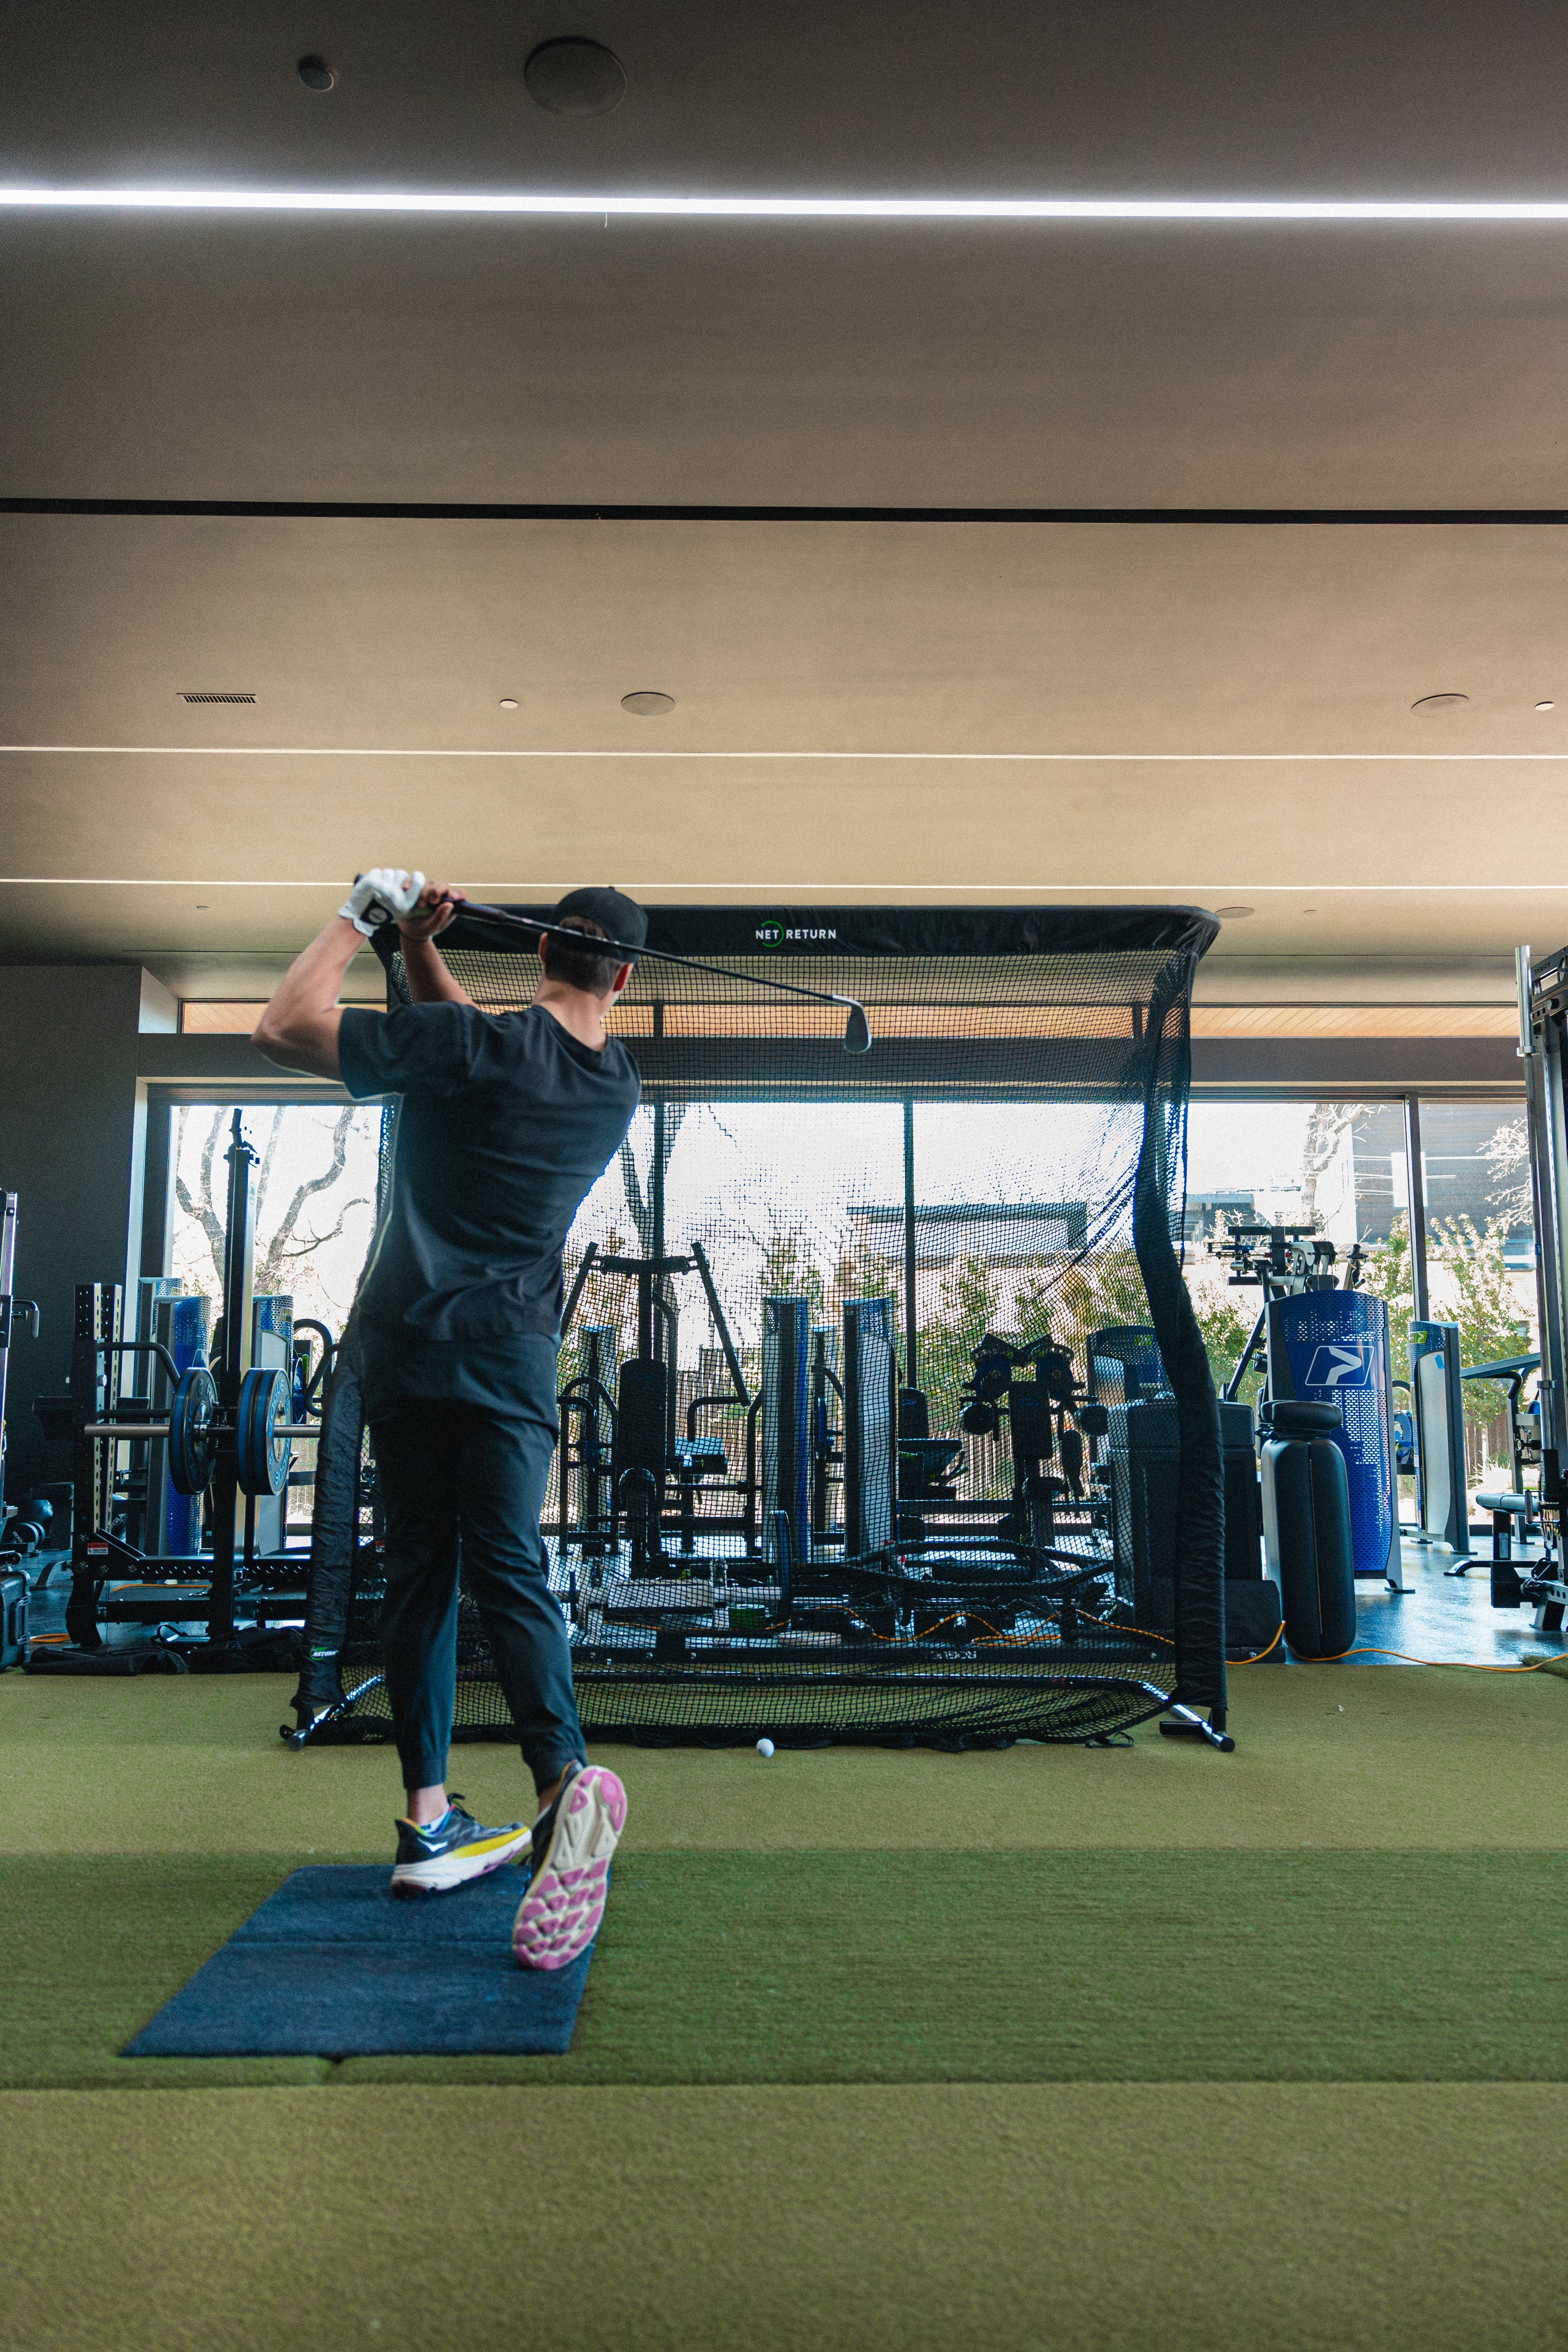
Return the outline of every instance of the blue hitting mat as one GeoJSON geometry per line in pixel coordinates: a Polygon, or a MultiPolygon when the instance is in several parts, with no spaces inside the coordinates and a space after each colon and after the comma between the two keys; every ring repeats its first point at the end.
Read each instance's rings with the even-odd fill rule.
{"type": "Polygon", "coordinates": [[[510,1953],[510,1928],[526,1879],[509,1866],[449,1894],[419,1899],[392,1897],[388,1866],[302,1867],[280,1886],[124,2049],[128,2057],[509,2053],[563,2053],[569,2050],[593,1948],[563,1970],[548,1972],[521,1969],[510,1953]]]}

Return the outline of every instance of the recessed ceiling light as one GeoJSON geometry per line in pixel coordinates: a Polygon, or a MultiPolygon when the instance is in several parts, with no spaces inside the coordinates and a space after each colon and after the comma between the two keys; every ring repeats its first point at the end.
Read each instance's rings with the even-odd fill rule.
{"type": "Polygon", "coordinates": [[[644,718],[651,718],[668,714],[675,706],[673,698],[666,693],[655,690],[635,690],[621,698],[621,707],[630,714],[644,718]]]}
{"type": "Polygon", "coordinates": [[[321,56],[308,55],[299,60],[297,69],[300,81],[310,91],[325,94],[333,89],[337,77],[335,72],[321,56]]]}
{"type": "Polygon", "coordinates": [[[517,709],[519,706],[517,698],[510,697],[501,697],[500,700],[500,708],[509,711],[517,709]]]}
{"type": "Polygon", "coordinates": [[[578,37],[562,37],[546,41],[532,51],[523,68],[525,85],[537,105],[559,117],[582,119],[612,111],[625,95],[627,79],[621,63],[610,49],[596,42],[578,37]]]}
{"type": "Polygon", "coordinates": [[[1430,694],[1418,698],[1410,706],[1413,711],[1437,711],[1460,708],[1468,703],[1469,698],[1464,692],[1446,691],[1430,694]]]}
{"type": "Polygon", "coordinates": [[[195,911],[210,911],[210,902],[196,902],[195,908],[195,911]]]}
{"type": "Polygon", "coordinates": [[[1231,920],[1246,919],[1253,915],[1256,909],[1248,906],[1237,905],[1220,908],[1215,910],[1219,919],[1231,920]]]}
{"type": "Polygon", "coordinates": [[[1315,916],[1319,911],[1317,908],[1313,907],[1308,907],[1301,909],[1301,913],[1305,916],[1315,916]]]}
{"type": "Polygon", "coordinates": [[[1537,712],[1549,712],[1555,709],[1555,702],[1551,699],[1545,699],[1538,702],[1534,707],[1537,712]]]}

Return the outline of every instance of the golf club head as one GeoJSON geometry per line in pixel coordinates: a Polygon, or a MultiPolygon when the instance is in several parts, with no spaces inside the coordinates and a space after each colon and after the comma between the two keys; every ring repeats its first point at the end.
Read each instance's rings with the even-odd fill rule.
{"type": "Polygon", "coordinates": [[[863,1007],[858,1003],[851,1004],[847,1022],[844,1041],[845,1051],[851,1053],[864,1053],[869,1050],[872,1042],[867,1015],[863,1007]]]}

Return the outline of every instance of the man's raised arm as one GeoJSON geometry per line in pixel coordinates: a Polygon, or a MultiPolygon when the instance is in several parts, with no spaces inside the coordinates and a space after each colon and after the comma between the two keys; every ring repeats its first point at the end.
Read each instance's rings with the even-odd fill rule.
{"type": "Polygon", "coordinates": [[[344,906],[294,961],[274,992],[252,1036],[259,1052],[277,1066],[330,1080],[340,1080],[339,1035],[342,1011],[338,1002],[344,973],[364,940],[384,919],[398,919],[410,991],[416,1002],[470,1001],[449,974],[433,943],[435,935],[451,921],[463,895],[400,869],[376,868],[358,877],[344,906]]]}

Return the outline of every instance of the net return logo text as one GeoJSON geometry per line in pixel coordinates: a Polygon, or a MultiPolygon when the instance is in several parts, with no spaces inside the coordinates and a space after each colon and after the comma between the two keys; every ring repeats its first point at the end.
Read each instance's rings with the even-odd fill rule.
{"type": "Polygon", "coordinates": [[[837,941],[837,928],[812,929],[801,928],[786,928],[774,922],[757,926],[754,936],[759,942],[771,945],[784,942],[821,942],[837,941]]]}

